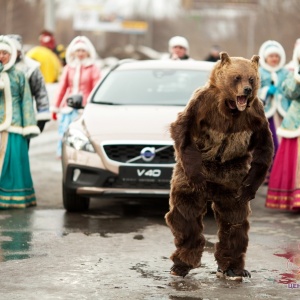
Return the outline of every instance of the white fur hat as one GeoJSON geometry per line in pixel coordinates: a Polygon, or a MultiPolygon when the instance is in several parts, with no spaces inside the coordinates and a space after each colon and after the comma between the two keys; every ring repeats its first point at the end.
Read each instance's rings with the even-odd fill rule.
{"type": "Polygon", "coordinates": [[[189,52],[189,44],[186,38],[185,38],[181,36],[176,36],[172,37],[169,41],[169,50],[171,53],[171,49],[176,46],[180,46],[186,49],[187,53],[189,52]]]}
{"type": "Polygon", "coordinates": [[[296,40],[295,45],[293,52],[293,59],[294,63],[295,63],[299,64],[300,62],[300,38],[296,40]]]}
{"type": "Polygon", "coordinates": [[[10,57],[9,61],[4,66],[3,71],[6,71],[10,69],[15,63],[17,55],[17,51],[14,43],[13,40],[6,36],[2,35],[0,37],[0,49],[3,50],[7,51],[11,54],[10,57]]]}
{"type": "Polygon", "coordinates": [[[97,54],[95,49],[93,45],[89,39],[85,36],[76,36],[71,42],[67,48],[66,53],[66,60],[69,65],[70,62],[71,64],[74,59],[74,52],[79,49],[83,49],[87,51],[89,54],[89,64],[93,63],[96,59],[97,58],[97,54]]]}
{"type": "Polygon", "coordinates": [[[80,49],[89,52],[89,49],[87,44],[82,40],[78,40],[73,46],[72,50],[75,52],[76,51],[80,49]]]}
{"type": "Polygon", "coordinates": [[[271,46],[266,47],[264,54],[264,58],[265,58],[271,54],[279,54],[277,55],[281,56],[281,49],[277,46],[273,45],[269,45],[271,46]]]}
{"type": "Polygon", "coordinates": [[[9,44],[6,43],[2,41],[0,43],[0,50],[5,51],[11,54],[12,50],[9,44]]]}
{"type": "Polygon", "coordinates": [[[263,59],[260,59],[260,63],[261,67],[271,72],[275,72],[282,68],[285,64],[286,60],[286,56],[285,51],[281,44],[279,42],[272,40],[268,40],[262,44],[259,50],[259,56],[263,59]],[[272,53],[276,53],[280,56],[280,60],[279,64],[275,67],[272,67],[265,62],[265,58],[272,53]]]}
{"type": "Polygon", "coordinates": [[[10,34],[6,36],[9,37],[15,44],[17,50],[20,51],[22,50],[22,37],[20,35],[16,34],[10,34]]]}
{"type": "Polygon", "coordinates": [[[300,58],[300,39],[297,39],[295,45],[293,52],[293,57],[294,73],[294,77],[297,82],[300,83],[300,74],[297,72],[299,72],[300,58]]]}

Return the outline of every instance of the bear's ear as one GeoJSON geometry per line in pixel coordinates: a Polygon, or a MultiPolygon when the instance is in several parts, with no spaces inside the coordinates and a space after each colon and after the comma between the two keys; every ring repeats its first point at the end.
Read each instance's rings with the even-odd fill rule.
{"type": "Polygon", "coordinates": [[[231,60],[228,54],[226,53],[228,52],[221,52],[220,55],[221,62],[221,66],[225,65],[226,64],[230,64],[231,62],[231,60]]]}
{"type": "Polygon", "coordinates": [[[256,69],[258,68],[259,62],[260,57],[257,55],[253,55],[251,59],[252,64],[253,64],[256,69]]]}

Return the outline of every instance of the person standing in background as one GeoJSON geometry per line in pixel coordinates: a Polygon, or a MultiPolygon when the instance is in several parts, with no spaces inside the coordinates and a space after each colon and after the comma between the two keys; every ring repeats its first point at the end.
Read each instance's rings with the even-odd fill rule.
{"type": "MultiPolygon", "coordinates": [[[[293,72],[295,67],[295,63],[293,59],[293,56],[292,58],[285,66],[285,68],[289,69],[288,70],[293,72]]],[[[300,46],[300,38],[296,39],[293,50],[293,54],[294,52],[296,48],[296,47],[300,46]]]]}
{"type": "Polygon", "coordinates": [[[294,211],[300,212],[300,129],[300,43],[294,48],[293,55],[293,70],[283,82],[282,87],[283,94],[291,100],[291,103],[285,115],[281,124],[277,130],[277,134],[282,137],[280,145],[276,155],[270,177],[268,189],[265,206],[269,208],[294,211]]]}
{"type": "Polygon", "coordinates": [[[62,64],[59,58],[55,52],[56,43],[53,35],[50,31],[43,30],[39,37],[39,41],[40,45],[32,48],[25,55],[39,62],[40,64],[40,70],[43,76],[46,83],[53,83],[58,82],[61,72],[62,68],[62,64]]]}
{"type": "Polygon", "coordinates": [[[210,50],[210,51],[207,57],[204,59],[205,61],[216,62],[220,59],[220,51],[221,51],[219,46],[218,45],[214,45],[210,50]]]}
{"type": "Polygon", "coordinates": [[[83,98],[82,106],[84,107],[87,101],[88,96],[100,78],[100,71],[95,63],[97,55],[94,46],[86,36],[78,36],[73,39],[67,48],[66,55],[66,65],[63,70],[59,83],[55,106],[53,110],[52,118],[57,121],[57,113],[60,112],[59,129],[59,140],[57,148],[57,157],[61,158],[62,142],[63,136],[69,125],[78,115],[78,110],[72,108],[67,105],[67,99],[69,96],[81,94],[83,98]]]}
{"type": "MultiPolygon", "coordinates": [[[[261,86],[258,92],[259,98],[263,101],[265,114],[269,122],[271,132],[272,132],[274,147],[274,157],[275,157],[279,144],[278,138],[276,132],[275,116],[277,113],[280,120],[286,115],[286,112],[290,104],[290,100],[288,100],[282,92],[281,85],[284,79],[285,79],[289,72],[284,66],[286,61],[285,51],[281,44],[276,41],[268,40],[262,44],[259,50],[260,62],[259,70],[261,81],[261,86]]],[[[266,178],[265,184],[268,184],[269,173],[266,178]]]]}
{"type": "Polygon", "coordinates": [[[168,44],[169,48],[169,59],[174,60],[191,60],[191,58],[189,56],[189,44],[186,38],[185,38],[181,36],[175,36],[170,39],[168,44]]]}
{"type": "Polygon", "coordinates": [[[12,39],[15,43],[17,51],[17,57],[15,67],[19,70],[23,71],[29,83],[31,93],[34,100],[37,113],[36,116],[37,121],[37,125],[42,133],[46,123],[51,120],[51,116],[49,108],[49,102],[48,95],[45,84],[43,76],[39,68],[40,64],[36,61],[24,55],[23,50],[22,37],[16,34],[12,34],[7,36],[12,39]]]}
{"type": "Polygon", "coordinates": [[[34,108],[29,86],[24,73],[16,69],[14,65],[17,57],[17,51],[14,42],[6,36],[1,35],[0,38],[0,146],[0,208],[23,208],[36,205],[36,199],[30,169],[27,139],[38,135],[40,131],[36,124],[34,108]]]}

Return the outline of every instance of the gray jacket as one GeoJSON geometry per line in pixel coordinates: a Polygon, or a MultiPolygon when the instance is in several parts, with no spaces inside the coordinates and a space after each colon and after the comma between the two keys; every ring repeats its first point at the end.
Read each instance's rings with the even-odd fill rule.
{"type": "Polygon", "coordinates": [[[28,57],[22,55],[21,59],[15,64],[16,68],[24,72],[26,77],[28,80],[32,96],[35,101],[36,115],[37,122],[41,121],[46,122],[50,120],[51,118],[49,107],[49,100],[48,95],[45,84],[44,79],[40,71],[38,62],[28,57]]]}

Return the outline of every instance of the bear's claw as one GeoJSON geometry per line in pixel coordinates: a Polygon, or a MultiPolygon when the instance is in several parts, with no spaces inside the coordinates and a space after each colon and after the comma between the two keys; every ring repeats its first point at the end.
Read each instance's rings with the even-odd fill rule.
{"type": "Polygon", "coordinates": [[[174,264],[171,268],[170,272],[172,275],[185,277],[193,267],[180,260],[179,258],[175,257],[173,259],[174,264]]]}
{"type": "Polygon", "coordinates": [[[170,273],[173,275],[178,276],[182,276],[184,278],[189,272],[189,271],[193,268],[187,265],[182,265],[184,264],[180,265],[174,264],[171,268],[170,273]]]}

